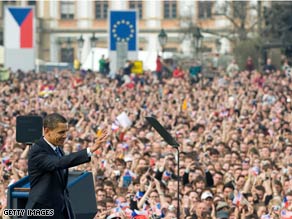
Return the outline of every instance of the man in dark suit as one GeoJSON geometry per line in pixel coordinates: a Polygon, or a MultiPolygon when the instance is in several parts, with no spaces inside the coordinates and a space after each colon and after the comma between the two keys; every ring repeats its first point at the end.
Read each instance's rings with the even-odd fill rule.
{"type": "Polygon", "coordinates": [[[46,116],[44,119],[44,136],[32,145],[28,158],[28,169],[30,184],[30,191],[28,201],[26,207],[26,212],[29,212],[29,209],[54,209],[54,215],[50,217],[41,217],[43,216],[33,217],[27,215],[23,218],[35,218],[71,219],[75,218],[74,213],[71,207],[67,186],[68,176],[68,168],[84,163],[89,162],[92,154],[95,151],[106,141],[107,135],[105,130],[96,140],[95,144],[89,148],[64,156],[64,151],[59,147],[62,147],[65,141],[68,128],[67,120],[59,114],[55,113],[46,116]]]}

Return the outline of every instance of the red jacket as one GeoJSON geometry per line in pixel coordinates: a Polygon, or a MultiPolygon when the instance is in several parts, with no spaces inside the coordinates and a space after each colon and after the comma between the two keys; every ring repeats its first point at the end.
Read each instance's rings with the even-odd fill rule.
{"type": "Polygon", "coordinates": [[[157,57],[156,62],[156,72],[162,72],[162,66],[163,68],[162,63],[159,57],[157,57]]]}
{"type": "Polygon", "coordinates": [[[184,73],[182,69],[178,69],[176,68],[173,72],[173,77],[176,78],[183,78],[184,77],[184,73]]]}

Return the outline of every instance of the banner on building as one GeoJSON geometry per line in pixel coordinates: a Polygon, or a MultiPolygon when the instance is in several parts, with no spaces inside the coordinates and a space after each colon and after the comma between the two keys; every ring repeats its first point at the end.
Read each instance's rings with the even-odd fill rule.
{"type": "Polygon", "coordinates": [[[5,7],[4,20],[4,38],[5,60],[4,64],[6,68],[10,68],[15,71],[15,70],[20,69],[26,71],[34,69],[35,65],[35,32],[34,11],[34,7],[24,7],[8,6],[5,7]]]}
{"type": "MultiPolygon", "coordinates": [[[[111,61],[110,65],[111,71],[115,72],[119,70],[120,66],[124,66],[124,60],[138,60],[138,38],[139,40],[138,33],[139,33],[138,28],[138,12],[135,10],[110,10],[109,13],[109,53],[109,57],[111,61]],[[122,50],[120,45],[124,45],[125,43],[127,51],[122,50]],[[125,53],[127,57],[124,56],[125,53]]],[[[124,46],[121,47],[124,48],[124,46]]]]}
{"type": "Polygon", "coordinates": [[[109,27],[110,33],[110,50],[114,52],[117,48],[117,42],[126,42],[128,45],[128,51],[136,51],[137,49],[137,15],[136,17],[137,12],[134,10],[126,10],[122,11],[110,11],[110,29],[109,27]]]}

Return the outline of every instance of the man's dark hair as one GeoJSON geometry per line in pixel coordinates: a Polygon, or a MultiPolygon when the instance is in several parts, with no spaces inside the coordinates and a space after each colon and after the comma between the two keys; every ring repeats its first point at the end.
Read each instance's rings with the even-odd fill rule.
{"type": "Polygon", "coordinates": [[[121,165],[124,167],[126,166],[126,163],[123,159],[117,158],[115,162],[116,165],[120,164],[121,165]]]}
{"type": "Polygon", "coordinates": [[[224,177],[224,174],[223,173],[219,171],[215,171],[214,175],[218,174],[219,175],[223,177],[224,177]]]}
{"type": "Polygon", "coordinates": [[[55,129],[58,125],[58,123],[67,123],[67,122],[66,118],[61,115],[57,113],[52,113],[54,114],[50,114],[45,117],[44,120],[43,125],[44,123],[44,128],[47,128],[51,130],[55,129]]]}
{"type": "Polygon", "coordinates": [[[238,181],[240,178],[245,178],[245,176],[243,175],[239,175],[236,180],[238,181]]]}
{"type": "Polygon", "coordinates": [[[259,185],[255,187],[255,189],[263,192],[264,193],[265,193],[265,189],[264,186],[260,185],[259,185]]]}
{"type": "Polygon", "coordinates": [[[109,180],[105,180],[107,181],[104,181],[104,186],[108,186],[113,188],[113,190],[115,190],[115,186],[113,182],[109,180]]]}
{"type": "Polygon", "coordinates": [[[219,155],[220,154],[218,150],[214,148],[211,148],[210,151],[210,156],[215,155],[219,155]]]}
{"type": "Polygon", "coordinates": [[[202,181],[205,182],[205,178],[202,176],[200,175],[196,177],[194,181],[194,183],[197,183],[202,181]]]}
{"type": "Polygon", "coordinates": [[[106,202],[104,201],[97,201],[97,206],[107,207],[106,206],[106,202]]]}
{"type": "Polygon", "coordinates": [[[142,177],[138,176],[137,178],[133,179],[132,184],[135,185],[139,185],[140,183],[140,178],[142,177]]]}
{"type": "Polygon", "coordinates": [[[220,141],[220,142],[217,143],[216,146],[223,145],[226,149],[227,146],[225,142],[220,141]]]}
{"type": "Polygon", "coordinates": [[[250,193],[243,193],[243,196],[247,199],[250,197],[252,197],[252,193],[248,192],[250,193]]]}
{"type": "Polygon", "coordinates": [[[115,203],[114,199],[111,197],[109,197],[107,196],[104,201],[107,203],[115,203]]]}
{"type": "Polygon", "coordinates": [[[282,187],[282,185],[281,181],[280,181],[276,179],[275,181],[274,179],[274,184],[280,186],[282,190],[283,185],[282,187]]]}
{"type": "Polygon", "coordinates": [[[240,154],[236,151],[232,151],[231,154],[236,154],[237,157],[240,158],[240,154]]]}
{"type": "Polygon", "coordinates": [[[229,182],[228,181],[225,185],[224,183],[223,190],[224,192],[225,188],[229,188],[233,190],[235,189],[232,181],[229,182]]]}
{"type": "Polygon", "coordinates": [[[246,216],[245,219],[257,219],[260,218],[256,215],[258,214],[253,213],[253,214],[246,216]]]}
{"type": "Polygon", "coordinates": [[[107,192],[102,188],[96,190],[96,195],[98,192],[102,192],[106,194],[107,192]]]}

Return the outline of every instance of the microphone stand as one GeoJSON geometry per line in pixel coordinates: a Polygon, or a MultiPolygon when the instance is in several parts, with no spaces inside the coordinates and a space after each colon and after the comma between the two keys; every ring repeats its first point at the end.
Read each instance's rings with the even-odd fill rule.
{"type": "Polygon", "coordinates": [[[180,160],[179,147],[175,147],[177,150],[177,219],[180,219],[180,176],[179,172],[180,168],[180,160]]]}
{"type": "Polygon", "coordinates": [[[180,162],[179,153],[179,144],[170,134],[157,120],[154,116],[147,116],[146,119],[149,123],[159,134],[166,142],[177,150],[177,157],[178,155],[177,162],[177,219],[180,219],[180,181],[179,171],[180,165],[179,160],[180,162]]]}

